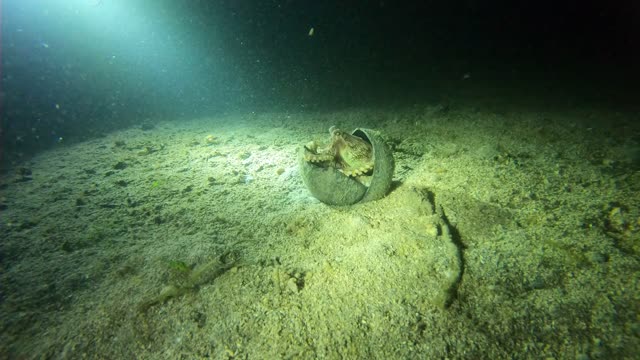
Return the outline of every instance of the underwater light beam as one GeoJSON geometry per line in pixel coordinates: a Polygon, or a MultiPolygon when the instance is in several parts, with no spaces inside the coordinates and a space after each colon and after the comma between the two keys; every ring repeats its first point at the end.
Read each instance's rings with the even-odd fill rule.
{"type": "Polygon", "coordinates": [[[151,103],[188,102],[197,97],[205,102],[208,95],[223,87],[215,85],[227,78],[228,70],[215,60],[224,57],[211,54],[212,44],[214,49],[222,49],[213,36],[206,34],[206,47],[202,43],[204,37],[193,35],[193,15],[183,2],[162,0],[4,0],[2,17],[3,48],[20,55],[15,56],[15,62],[35,62],[44,66],[27,68],[20,66],[22,71],[43,72],[37,78],[57,78],[59,82],[76,83],[75,88],[92,87],[108,95],[128,99],[133,96],[150,97],[151,103]]]}

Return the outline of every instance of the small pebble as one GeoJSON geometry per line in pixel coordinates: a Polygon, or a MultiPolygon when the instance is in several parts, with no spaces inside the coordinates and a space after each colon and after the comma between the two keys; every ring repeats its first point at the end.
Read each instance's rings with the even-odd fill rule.
{"type": "Polygon", "coordinates": [[[286,286],[289,292],[294,293],[298,293],[298,289],[297,285],[296,280],[295,278],[291,278],[287,280],[286,286]]]}

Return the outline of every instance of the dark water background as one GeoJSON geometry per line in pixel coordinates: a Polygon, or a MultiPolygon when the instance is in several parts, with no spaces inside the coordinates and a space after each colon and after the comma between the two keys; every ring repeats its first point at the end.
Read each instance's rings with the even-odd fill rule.
{"type": "Polygon", "coordinates": [[[502,1],[414,2],[368,1],[287,1],[51,0],[6,0],[2,2],[2,34],[1,141],[3,169],[43,149],[98,136],[115,129],[130,126],[152,126],[156,121],[214,115],[231,111],[330,110],[348,107],[401,107],[419,104],[469,102],[499,110],[524,108],[542,110],[605,107],[615,111],[637,111],[640,49],[640,5],[636,2],[545,1],[525,2],[502,1]]]}

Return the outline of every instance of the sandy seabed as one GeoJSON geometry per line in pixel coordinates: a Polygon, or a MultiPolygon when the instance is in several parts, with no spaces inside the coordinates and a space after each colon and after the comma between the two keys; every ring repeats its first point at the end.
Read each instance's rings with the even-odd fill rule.
{"type": "Polygon", "coordinates": [[[427,106],[397,111],[358,109],[335,112],[242,114],[166,122],[124,130],[82,143],[65,145],[41,154],[4,175],[1,185],[1,229],[0,358],[197,359],[267,359],[290,358],[356,359],[441,358],[457,359],[544,358],[567,359],[632,358],[640,352],[640,132],[631,115],[591,110],[557,113],[521,112],[491,113],[469,108],[427,106]],[[299,177],[296,155],[300,146],[311,140],[326,140],[331,124],[347,129],[362,127],[380,130],[392,148],[397,165],[391,194],[378,201],[343,207],[330,207],[312,198],[299,177]]]}

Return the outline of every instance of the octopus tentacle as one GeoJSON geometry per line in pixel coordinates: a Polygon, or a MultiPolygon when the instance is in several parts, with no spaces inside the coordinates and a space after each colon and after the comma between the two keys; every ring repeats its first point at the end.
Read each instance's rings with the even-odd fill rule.
{"type": "Polygon", "coordinates": [[[370,165],[364,166],[360,168],[354,169],[339,169],[342,173],[348,176],[359,176],[364,175],[373,169],[373,165],[371,163],[370,165]]]}
{"type": "Polygon", "coordinates": [[[323,150],[318,150],[318,144],[314,141],[310,141],[305,147],[304,157],[305,161],[312,162],[322,162],[334,160],[335,156],[335,152],[331,148],[323,150]]]}
{"type": "Polygon", "coordinates": [[[330,154],[316,154],[305,152],[304,156],[306,161],[311,162],[322,162],[329,161],[334,159],[334,156],[330,154]]]}
{"type": "Polygon", "coordinates": [[[338,170],[347,176],[356,177],[369,173],[374,167],[373,154],[371,144],[360,138],[344,132],[334,126],[329,129],[331,137],[331,143],[326,149],[319,149],[318,144],[314,141],[308,143],[304,148],[304,160],[309,162],[316,163],[330,162],[329,166],[334,166],[338,170]]]}

